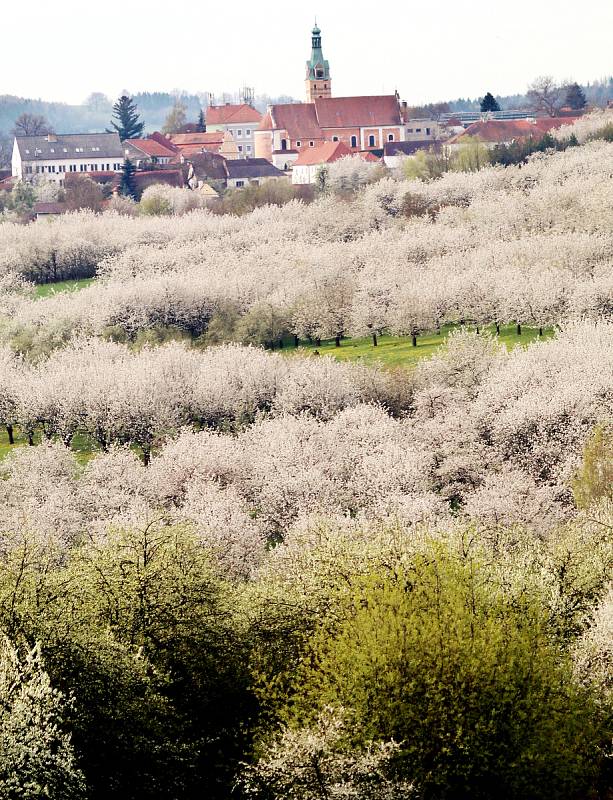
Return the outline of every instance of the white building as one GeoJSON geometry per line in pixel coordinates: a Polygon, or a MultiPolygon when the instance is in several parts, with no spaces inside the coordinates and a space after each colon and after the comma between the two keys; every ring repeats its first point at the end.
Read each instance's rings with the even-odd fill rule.
{"type": "Polygon", "coordinates": [[[38,175],[42,176],[63,186],[65,173],[118,172],[122,170],[124,162],[123,148],[117,133],[97,133],[95,134],[52,134],[37,136],[16,137],[14,141],[12,160],[12,176],[20,180],[31,181],[38,175]]]}

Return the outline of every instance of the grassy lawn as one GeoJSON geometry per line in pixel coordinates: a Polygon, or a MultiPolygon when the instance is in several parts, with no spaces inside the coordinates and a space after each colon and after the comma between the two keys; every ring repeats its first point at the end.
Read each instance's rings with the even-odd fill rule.
{"type": "MultiPolygon", "coordinates": [[[[94,456],[98,448],[93,443],[88,436],[81,434],[76,434],[73,439],[71,446],[72,451],[75,453],[77,460],[80,464],[85,464],[94,456]]],[[[6,430],[3,426],[0,430],[0,462],[13,450],[18,447],[28,446],[27,437],[23,436],[18,428],[14,432],[14,437],[15,445],[9,445],[8,435],[6,430]]],[[[41,439],[40,434],[37,432],[34,438],[35,445],[39,444],[41,439]]]]}
{"type": "MultiPolygon", "coordinates": [[[[336,347],[334,340],[323,341],[319,346],[304,344],[295,349],[292,344],[283,348],[286,353],[318,351],[322,355],[330,355],[340,360],[352,360],[363,359],[366,363],[380,362],[387,367],[412,367],[420,360],[430,356],[444,343],[453,326],[444,326],[440,334],[430,333],[417,337],[417,346],[413,348],[411,337],[397,337],[385,335],[378,338],[378,347],[373,346],[371,338],[343,339],[340,347],[336,347]]],[[[525,345],[539,338],[537,329],[522,327],[522,333],[518,337],[515,325],[501,326],[499,339],[509,350],[519,345],[525,345]]],[[[546,329],[542,338],[550,338],[553,334],[553,329],[546,329]]],[[[491,326],[484,330],[495,334],[495,327],[491,326]]]]}
{"type": "Polygon", "coordinates": [[[93,283],[96,278],[84,278],[84,279],[61,281],[52,283],[40,284],[36,286],[36,298],[44,298],[53,294],[76,291],[85,288],[93,283]]]}

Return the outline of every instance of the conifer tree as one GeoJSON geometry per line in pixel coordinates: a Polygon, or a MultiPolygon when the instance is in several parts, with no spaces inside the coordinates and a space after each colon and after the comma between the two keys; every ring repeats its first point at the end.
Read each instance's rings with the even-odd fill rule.
{"type": "Polygon", "coordinates": [[[111,120],[111,124],[114,131],[118,133],[121,141],[138,138],[142,133],[144,128],[144,124],[140,119],[136,104],[133,99],[123,94],[113,106],[113,117],[118,122],[111,120]]]}
{"type": "Polygon", "coordinates": [[[493,95],[489,92],[487,92],[481,101],[480,109],[482,113],[491,112],[496,112],[501,110],[499,104],[493,95]]]}
{"type": "Polygon", "coordinates": [[[137,192],[133,176],[136,170],[130,159],[126,158],[123,167],[120,188],[120,193],[125,196],[137,200],[137,192]]]}
{"type": "Polygon", "coordinates": [[[579,111],[584,109],[587,103],[585,94],[581,86],[577,82],[570,84],[566,87],[565,104],[574,110],[579,111]]]}
{"type": "Polygon", "coordinates": [[[200,109],[197,124],[197,132],[206,132],[206,123],[203,109],[200,109]]]}

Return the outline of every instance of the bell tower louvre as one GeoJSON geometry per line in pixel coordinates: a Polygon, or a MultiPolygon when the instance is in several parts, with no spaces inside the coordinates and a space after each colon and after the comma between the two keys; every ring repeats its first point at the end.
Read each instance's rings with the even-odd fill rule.
{"type": "Polygon", "coordinates": [[[310,103],[319,98],[328,98],[332,97],[330,72],[328,60],[324,60],[321,43],[321,31],[316,22],[312,32],[312,47],[311,58],[307,61],[306,68],[306,101],[310,103]]]}

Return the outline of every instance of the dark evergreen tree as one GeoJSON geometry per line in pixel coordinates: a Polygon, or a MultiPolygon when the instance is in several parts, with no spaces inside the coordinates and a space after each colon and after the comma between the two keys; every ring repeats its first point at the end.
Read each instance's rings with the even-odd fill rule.
{"type": "Polygon", "coordinates": [[[123,167],[120,188],[120,193],[125,196],[136,200],[138,199],[138,195],[134,179],[134,175],[136,169],[130,160],[126,158],[123,167]]]}
{"type": "Polygon", "coordinates": [[[491,112],[496,112],[501,110],[500,106],[494,96],[488,91],[481,100],[480,109],[482,113],[491,112]]]}
{"type": "Polygon", "coordinates": [[[128,139],[139,138],[142,133],[144,128],[144,124],[140,119],[136,104],[130,97],[123,94],[113,106],[113,118],[118,122],[111,120],[111,124],[114,131],[118,133],[122,142],[128,139]]]}
{"type": "Polygon", "coordinates": [[[571,108],[571,109],[579,111],[584,109],[587,103],[585,94],[581,86],[575,82],[566,86],[565,104],[571,108]]]}
{"type": "Polygon", "coordinates": [[[206,123],[203,109],[200,110],[197,122],[197,132],[206,132],[206,123]]]}

